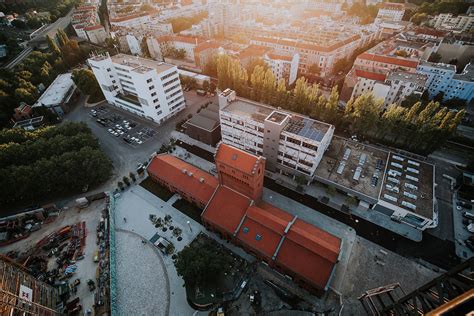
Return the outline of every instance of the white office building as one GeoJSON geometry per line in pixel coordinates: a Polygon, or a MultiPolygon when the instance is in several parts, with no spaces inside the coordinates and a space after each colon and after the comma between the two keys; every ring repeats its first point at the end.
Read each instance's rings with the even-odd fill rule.
{"type": "Polygon", "coordinates": [[[302,115],[278,109],[259,103],[237,97],[235,91],[227,89],[219,95],[219,111],[221,126],[222,142],[255,154],[266,157],[266,167],[269,171],[295,177],[302,176],[308,179],[312,178],[334,134],[334,126],[329,124],[311,119],[302,115]]]}
{"type": "Polygon", "coordinates": [[[385,21],[398,22],[402,21],[405,12],[405,8],[404,4],[398,3],[384,3],[380,6],[375,22],[377,24],[385,21]]]}
{"type": "Polygon", "coordinates": [[[293,54],[289,54],[273,52],[270,52],[264,55],[263,59],[272,71],[276,78],[277,83],[283,78],[288,85],[292,84],[296,81],[299,64],[299,54],[295,53],[293,54]]]}
{"type": "Polygon", "coordinates": [[[179,78],[177,67],[169,64],[123,54],[119,54],[112,57],[108,55],[103,55],[92,57],[88,61],[93,71],[108,102],[118,107],[144,117],[158,123],[161,123],[185,108],[185,101],[179,78]]]}

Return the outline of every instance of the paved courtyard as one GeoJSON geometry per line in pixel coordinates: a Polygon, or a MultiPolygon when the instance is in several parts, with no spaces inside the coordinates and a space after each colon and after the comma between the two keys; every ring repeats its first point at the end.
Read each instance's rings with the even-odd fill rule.
{"type": "Polygon", "coordinates": [[[137,234],[121,230],[116,232],[116,253],[119,260],[117,260],[117,307],[118,315],[138,315],[136,316],[168,315],[169,307],[169,285],[167,271],[160,253],[151,243],[142,243],[142,238],[137,234]]]}

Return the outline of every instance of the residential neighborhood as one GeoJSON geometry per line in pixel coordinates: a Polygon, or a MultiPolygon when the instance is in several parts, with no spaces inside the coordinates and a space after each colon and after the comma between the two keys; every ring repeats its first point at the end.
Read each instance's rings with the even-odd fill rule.
{"type": "Polygon", "coordinates": [[[474,287],[474,2],[466,0],[281,0],[254,1],[232,0],[181,0],[159,1],[119,0],[0,0],[0,279],[0,315],[221,315],[471,315],[474,287]]]}

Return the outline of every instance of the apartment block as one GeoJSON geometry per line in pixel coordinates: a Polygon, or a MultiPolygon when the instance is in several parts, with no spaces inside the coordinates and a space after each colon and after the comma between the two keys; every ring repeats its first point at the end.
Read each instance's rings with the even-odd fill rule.
{"type": "Polygon", "coordinates": [[[99,25],[99,19],[97,11],[97,7],[94,5],[89,5],[85,6],[81,6],[76,8],[71,18],[71,24],[77,36],[82,39],[89,40],[87,36],[85,28],[92,26],[99,25]]]}
{"type": "Polygon", "coordinates": [[[149,23],[151,19],[150,15],[147,13],[134,13],[136,14],[132,14],[121,16],[113,17],[109,19],[110,21],[111,26],[132,27],[136,27],[140,25],[140,24],[149,23]]]}
{"type": "Polygon", "coordinates": [[[404,4],[398,3],[385,3],[381,4],[376,18],[375,23],[379,23],[385,21],[398,22],[402,21],[405,12],[405,8],[404,4]]]}
{"type": "Polygon", "coordinates": [[[263,59],[272,71],[276,78],[277,83],[281,78],[289,85],[293,84],[296,81],[299,63],[299,54],[295,53],[293,54],[289,54],[274,52],[270,52],[264,55],[263,59]]]}
{"type": "Polygon", "coordinates": [[[456,66],[448,64],[427,62],[423,62],[418,65],[417,70],[418,73],[426,75],[428,79],[426,83],[428,93],[431,98],[442,92],[444,95],[443,99],[444,101],[455,98],[463,100],[469,103],[474,97],[474,65],[470,63],[466,65],[462,73],[457,75],[456,70],[456,66]]]}
{"type": "Polygon", "coordinates": [[[267,170],[293,176],[302,176],[306,178],[312,178],[326,149],[330,144],[334,131],[334,126],[300,115],[241,98],[237,97],[235,91],[227,89],[219,95],[219,110],[221,126],[222,142],[257,155],[263,155],[266,159],[266,166],[267,170]]]}
{"type": "Polygon", "coordinates": [[[191,37],[176,35],[161,35],[163,36],[153,37],[147,40],[148,47],[151,57],[158,59],[162,59],[168,55],[171,49],[184,50],[185,54],[184,59],[191,61],[195,61],[194,50],[200,43],[204,42],[204,39],[197,37],[191,37]]]}
{"type": "Polygon", "coordinates": [[[109,104],[111,104],[128,111],[151,120],[157,123],[161,123],[185,108],[185,101],[180,82],[177,67],[169,64],[123,54],[119,54],[111,57],[107,54],[93,57],[87,60],[90,65],[109,104]]]}
{"type": "Polygon", "coordinates": [[[436,16],[429,21],[429,25],[438,30],[443,30],[456,32],[458,33],[471,31],[474,27],[474,13],[467,15],[461,15],[455,16],[450,13],[443,13],[436,16]]]}

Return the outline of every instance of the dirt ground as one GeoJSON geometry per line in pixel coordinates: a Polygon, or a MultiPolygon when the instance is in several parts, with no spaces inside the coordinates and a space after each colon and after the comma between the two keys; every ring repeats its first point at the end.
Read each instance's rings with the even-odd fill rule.
{"type": "Polygon", "coordinates": [[[344,315],[358,315],[364,313],[361,305],[357,298],[366,291],[377,287],[394,283],[399,283],[404,291],[408,293],[438,276],[440,272],[436,272],[426,266],[387,250],[363,238],[357,237],[346,273],[346,277],[342,291],[344,306],[344,315]]]}
{"type": "MultiPolygon", "coordinates": [[[[79,209],[72,206],[73,202],[69,203],[67,207],[63,210],[55,221],[42,227],[39,231],[34,232],[27,238],[18,242],[0,248],[0,253],[5,254],[12,250],[22,252],[31,248],[40,240],[51,233],[60,229],[65,226],[77,223],[77,222],[86,221],[86,242],[84,250],[84,259],[77,262],[77,269],[76,274],[69,280],[72,282],[79,277],[81,283],[76,294],[72,294],[70,299],[74,299],[75,297],[79,297],[83,306],[83,310],[92,309],[93,311],[94,293],[90,292],[87,286],[87,279],[95,279],[97,264],[92,260],[97,249],[96,240],[97,242],[96,233],[97,226],[100,220],[101,211],[105,208],[105,199],[91,203],[89,207],[83,209],[79,209]]],[[[48,266],[53,266],[49,262],[48,266]]]]}

